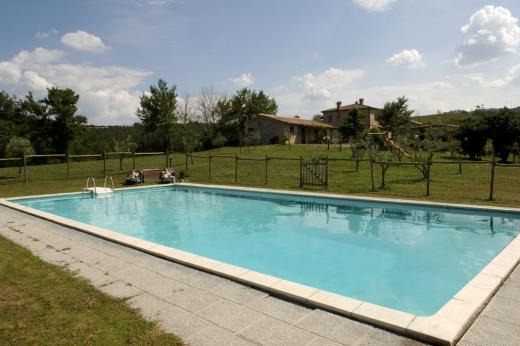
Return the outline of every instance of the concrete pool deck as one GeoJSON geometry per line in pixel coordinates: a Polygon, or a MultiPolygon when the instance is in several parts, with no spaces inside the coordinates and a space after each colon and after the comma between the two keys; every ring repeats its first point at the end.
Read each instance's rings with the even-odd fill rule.
{"type": "MultiPolygon", "coordinates": [[[[314,309],[283,300],[256,289],[210,274],[175,263],[13,210],[0,205],[0,234],[27,248],[45,261],[64,266],[90,281],[97,288],[116,297],[126,297],[131,305],[141,310],[145,317],[157,320],[165,330],[181,336],[191,345],[413,345],[421,343],[378,328],[318,309],[314,309]]],[[[458,344],[468,346],[483,345],[520,344],[520,269],[516,269],[458,344]]]]}

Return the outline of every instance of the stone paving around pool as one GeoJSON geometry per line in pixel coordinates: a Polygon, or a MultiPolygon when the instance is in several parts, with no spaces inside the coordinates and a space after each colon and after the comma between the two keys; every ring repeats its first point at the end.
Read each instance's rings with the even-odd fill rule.
{"type": "MultiPolygon", "coordinates": [[[[280,299],[264,292],[223,278],[168,261],[4,207],[0,207],[0,234],[27,248],[40,258],[48,262],[65,267],[90,281],[95,287],[113,296],[127,298],[130,305],[139,309],[145,317],[159,321],[164,330],[178,335],[191,345],[420,345],[416,341],[337,315],[318,309],[313,309],[280,299]]],[[[520,271],[518,267],[458,344],[467,346],[484,345],[520,345],[520,271]]]]}

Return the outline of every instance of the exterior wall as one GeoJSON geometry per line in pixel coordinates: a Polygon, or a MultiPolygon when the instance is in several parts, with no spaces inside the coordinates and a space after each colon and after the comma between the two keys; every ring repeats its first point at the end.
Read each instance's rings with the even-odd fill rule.
{"type": "MultiPolygon", "coordinates": [[[[292,125],[279,121],[260,116],[250,120],[249,124],[249,128],[251,131],[258,132],[260,136],[259,144],[283,143],[284,133],[288,133],[292,136],[290,138],[291,144],[312,143],[317,143],[320,139],[320,131],[318,128],[308,127],[300,125],[292,125]]],[[[324,136],[329,135],[329,129],[324,129],[324,136]]]]}
{"type": "MultiPolygon", "coordinates": [[[[324,122],[333,126],[337,127],[341,127],[344,123],[347,116],[351,109],[347,110],[323,112],[324,122]]],[[[376,120],[376,115],[382,111],[378,109],[368,108],[363,109],[359,109],[361,113],[365,114],[365,129],[369,129],[374,127],[378,127],[378,124],[376,120]]]]}
{"type": "Polygon", "coordinates": [[[260,137],[259,144],[263,144],[282,143],[285,133],[290,133],[292,137],[290,138],[291,144],[296,144],[301,142],[299,126],[292,126],[288,124],[264,117],[258,117],[250,120],[249,124],[249,128],[253,131],[259,133],[260,137]],[[294,129],[291,134],[291,127],[294,129]]]}

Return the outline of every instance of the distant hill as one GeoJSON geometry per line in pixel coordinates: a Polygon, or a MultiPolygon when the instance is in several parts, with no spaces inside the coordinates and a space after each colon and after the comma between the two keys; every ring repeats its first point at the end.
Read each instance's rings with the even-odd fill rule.
{"type": "Polygon", "coordinates": [[[456,111],[451,111],[437,114],[421,116],[415,116],[411,119],[420,122],[424,124],[446,124],[459,125],[463,123],[465,119],[471,117],[471,112],[466,111],[462,110],[454,110],[456,111]]]}
{"type": "MultiPolygon", "coordinates": [[[[422,116],[415,116],[411,119],[420,122],[424,124],[447,124],[458,125],[463,124],[464,120],[472,116],[472,112],[470,112],[463,110],[454,110],[447,112],[422,116]]],[[[497,108],[489,108],[484,111],[489,113],[496,112],[500,109],[497,108]]],[[[520,106],[512,109],[514,112],[520,114],[520,106]]]]}

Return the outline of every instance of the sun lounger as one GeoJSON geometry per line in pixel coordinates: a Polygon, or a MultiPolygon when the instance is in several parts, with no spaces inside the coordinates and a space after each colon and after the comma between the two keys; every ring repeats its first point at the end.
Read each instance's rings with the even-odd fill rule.
{"type": "Polygon", "coordinates": [[[176,181],[175,175],[175,171],[171,169],[167,168],[166,168],[162,170],[160,174],[160,182],[163,183],[175,183],[176,181]]]}
{"type": "Polygon", "coordinates": [[[144,183],[144,174],[142,170],[140,169],[134,169],[130,174],[125,180],[125,183],[129,185],[133,184],[144,183]]]}

